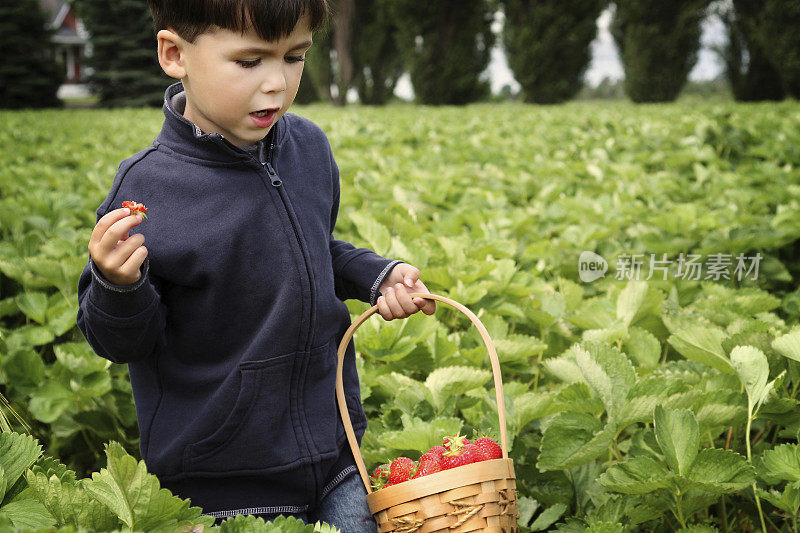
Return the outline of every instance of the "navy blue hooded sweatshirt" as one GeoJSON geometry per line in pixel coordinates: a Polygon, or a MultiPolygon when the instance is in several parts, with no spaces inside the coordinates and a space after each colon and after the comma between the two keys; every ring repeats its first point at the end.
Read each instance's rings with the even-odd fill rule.
{"type": "MultiPolygon", "coordinates": [[[[77,323],[96,353],[114,362],[128,364],[141,438],[140,452],[148,468],[165,487],[215,517],[261,513],[298,513],[313,507],[340,481],[356,471],[338,412],[335,395],[336,350],[351,320],[343,299],[356,298],[374,305],[381,282],[397,262],[333,237],[340,195],[338,169],[325,133],[311,121],[291,113],[283,114],[254,151],[238,148],[218,134],[206,134],[182,116],[186,95],[178,82],[166,89],[163,127],[153,145],[122,162],[106,199],[97,210],[97,220],[129,199],[147,205],[149,217],[131,231],[144,233],[148,252],[139,282],[121,287],[105,279],[90,258],[80,278],[77,323]]],[[[366,427],[351,341],[344,362],[344,387],[349,411],[359,443],[366,427]]]]}

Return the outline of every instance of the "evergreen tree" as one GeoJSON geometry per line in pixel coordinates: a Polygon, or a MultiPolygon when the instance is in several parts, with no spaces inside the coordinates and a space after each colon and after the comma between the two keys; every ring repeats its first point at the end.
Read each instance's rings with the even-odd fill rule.
{"type": "Polygon", "coordinates": [[[46,16],[41,12],[38,0],[0,0],[0,80],[0,107],[13,109],[26,108],[53,107],[61,105],[56,93],[64,78],[64,70],[55,62],[53,48],[50,41],[51,33],[46,30],[46,16]]]}
{"type": "Polygon", "coordinates": [[[331,86],[333,82],[333,69],[331,59],[331,42],[332,26],[329,21],[325,27],[316,32],[313,37],[314,43],[307,53],[301,83],[295,101],[301,104],[305,104],[318,101],[331,102],[331,86]]]}
{"type": "Polygon", "coordinates": [[[398,21],[398,43],[409,71],[417,101],[424,104],[442,104],[461,105],[487,97],[489,93],[488,81],[478,79],[489,63],[491,49],[494,44],[494,35],[490,28],[497,5],[494,0],[441,0],[435,1],[395,0],[390,3],[393,17],[398,21]]]}
{"type": "Polygon", "coordinates": [[[157,44],[151,16],[145,0],[75,0],[76,11],[91,35],[90,39],[93,50],[89,63],[95,71],[90,78],[90,84],[99,95],[101,104],[109,107],[128,106],[162,106],[165,88],[175,81],[163,73],[157,58],[157,44]]]}
{"type": "Polygon", "coordinates": [[[635,102],[662,102],[675,100],[686,82],[689,74],[696,62],[700,45],[701,23],[710,0],[616,0],[616,11],[612,25],[612,34],[618,46],[626,76],[625,81],[626,94],[635,102]]]}
{"type": "Polygon", "coordinates": [[[800,30],[800,0],[762,0],[763,10],[759,13],[756,24],[759,42],[772,63],[781,75],[785,91],[795,99],[800,99],[800,30]]]}
{"type": "Polygon", "coordinates": [[[730,82],[735,99],[741,101],[781,100],[785,96],[780,75],[768,57],[758,38],[758,17],[763,8],[764,0],[733,0],[733,9],[727,9],[719,14],[728,29],[729,39],[727,44],[720,50],[726,66],[726,75],[730,82]]]}
{"type": "Polygon", "coordinates": [[[374,105],[383,105],[391,98],[398,80],[404,72],[403,62],[395,44],[397,29],[396,21],[391,15],[390,4],[392,0],[356,0],[356,7],[353,40],[353,56],[356,75],[353,83],[357,87],[360,100],[363,104],[374,105]]]}
{"type": "Polygon", "coordinates": [[[559,103],[574,97],[583,86],[583,76],[591,60],[590,45],[597,33],[597,19],[606,4],[607,0],[504,0],[506,19],[504,33],[504,42],[510,67],[524,91],[525,101],[540,103],[559,103]]]}

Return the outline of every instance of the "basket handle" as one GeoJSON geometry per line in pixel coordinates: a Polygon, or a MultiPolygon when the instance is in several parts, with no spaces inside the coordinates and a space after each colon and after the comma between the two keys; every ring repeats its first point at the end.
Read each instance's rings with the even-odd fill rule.
{"type": "MultiPolygon", "coordinates": [[[[366,311],[354,321],[345,333],[338,347],[338,360],[336,382],[336,393],[339,410],[350,447],[368,494],[373,493],[369,480],[369,476],[363,460],[347,408],[343,384],[343,365],[346,349],[355,331],[359,327],[371,316],[377,312],[379,306],[375,305],[366,311]]],[[[474,313],[461,304],[445,297],[439,295],[426,293],[410,293],[411,298],[417,297],[435,300],[448,304],[465,314],[477,328],[487,348],[492,366],[500,426],[502,458],[508,460],[506,416],[503,391],[499,360],[493,343],[485,327],[474,313]]]]}

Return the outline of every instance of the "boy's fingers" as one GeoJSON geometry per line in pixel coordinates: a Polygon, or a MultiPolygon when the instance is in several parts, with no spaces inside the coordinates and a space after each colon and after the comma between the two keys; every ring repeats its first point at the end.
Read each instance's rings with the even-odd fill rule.
{"type": "Polygon", "coordinates": [[[140,279],[141,273],[139,270],[145,259],[148,253],[147,247],[141,246],[135,249],[128,259],[120,268],[120,272],[127,277],[132,279],[131,283],[134,283],[140,279]]]}
{"type": "Polygon", "coordinates": [[[123,218],[115,222],[110,226],[101,239],[99,246],[100,252],[107,254],[114,250],[117,244],[120,240],[124,240],[122,237],[127,235],[131,229],[142,221],[141,215],[137,215],[123,218]]]}
{"type": "MultiPolygon", "coordinates": [[[[423,313],[427,315],[431,315],[435,313],[436,305],[435,300],[426,298],[416,297],[413,301],[419,308],[423,313]]],[[[417,290],[412,292],[430,293],[422,281],[417,281],[417,290]]]]}
{"type": "Polygon", "coordinates": [[[388,321],[393,319],[391,312],[387,304],[384,296],[380,296],[377,301],[378,311],[384,319],[388,321]]]}
{"type": "Polygon", "coordinates": [[[384,296],[386,302],[388,306],[392,316],[395,318],[399,318],[405,315],[402,305],[398,302],[396,293],[397,291],[392,287],[388,287],[384,296]]]}
{"type": "Polygon", "coordinates": [[[416,306],[426,315],[430,315],[434,314],[436,306],[433,300],[417,297],[413,301],[416,306]]]}
{"type": "Polygon", "coordinates": [[[419,279],[421,274],[420,270],[410,265],[405,273],[403,282],[406,287],[413,289],[415,285],[419,279]]]}
{"type": "Polygon", "coordinates": [[[134,252],[144,243],[145,239],[142,234],[134,234],[119,244],[108,256],[107,263],[113,268],[117,266],[122,266],[134,252]]]}
{"type": "Polygon", "coordinates": [[[129,215],[131,210],[127,208],[121,208],[108,212],[107,214],[100,218],[93,230],[90,239],[90,243],[99,243],[102,238],[110,226],[119,220],[129,215]]]}
{"type": "Polygon", "coordinates": [[[419,311],[419,308],[414,303],[408,292],[405,289],[403,285],[398,283],[394,289],[395,294],[398,302],[403,311],[402,316],[410,315],[419,311]]]}

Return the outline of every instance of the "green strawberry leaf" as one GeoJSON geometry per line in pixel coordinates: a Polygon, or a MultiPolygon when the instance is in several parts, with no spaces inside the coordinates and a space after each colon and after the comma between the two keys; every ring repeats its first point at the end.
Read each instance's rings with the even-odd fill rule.
{"type": "Polygon", "coordinates": [[[654,428],[656,439],[663,453],[670,470],[679,475],[684,476],[697,455],[699,446],[699,430],[697,422],[692,412],[688,409],[668,410],[656,405],[654,412],[654,428]]]}
{"type": "Polygon", "coordinates": [[[55,524],[55,520],[48,512],[44,505],[38,501],[31,499],[13,501],[4,505],[0,511],[0,513],[10,520],[13,526],[19,530],[25,531],[31,529],[35,530],[52,526],[55,524]]]}
{"type": "Polygon", "coordinates": [[[762,461],[769,474],[774,477],[791,483],[795,488],[800,489],[800,445],[796,444],[781,444],[770,450],[766,450],[762,456],[762,461]]]}
{"type": "Polygon", "coordinates": [[[626,494],[644,494],[669,487],[671,479],[674,475],[670,472],[659,462],[650,457],[642,456],[632,458],[624,462],[613,465],[599,477],[598,483],[610,490],[626,494]]]}
{"type": "Polygon", "coordinates": [[[657,367],[661,356],[661,344],[653,334],[648,331],[638,327],[630,327],[628,331],[629,336],[624,345],[625,353],[637,362],[640,367],[647,369],[653,369],[657,367]]]}
{"type": "Polygon", "coordinates": [[[492,375],[491,371],[465,366],[452,366],[448,367],[438,368],[429,374],[424,385],[431,391],[434,408],[437,414],[442,413],[446,400],[454,396],[460,397],[470,390],[481,387],[491,379],[492,375]]]}
{"type": "Polygon", "coordinates": [[[540,471],[567,469],[587,463],[598,457],[607,451],[616,433],[616,427],[612,422],[603,427],[601,422],[593,416],[585,413],[575,413],[570,412],[559,414],[549,422],[544,430],[541,443],[541,450],[537,462],[537,466],[540,471]]]}
{"type": "Polygon", "coordinates": [[[678,331],[668,338],[668,342],[682,355],[690,360],[702,363],[725,373],[733,373],[733,368],[722,347],[722,342],[728,335],[720,329],[697,326],[691,326],[678,331]]]}
{"type": "Polygon", "coordinates": [[[787,484],[782,492],[772,489],[768,491],[756,488],[756,493],[760,498],[764,499],[776,507],[792,515],[797,515],[800,510],[800,489],[787,484]]]}
{"type": "Polygon", "coordinates": [[[36,439],[31,436],[12,432],[13,433],[2,432],[0,435],[0,468],[2,468],[5,485],[0,496],[0,502],[2,502],[5,491],[12,487],[22,475],[40,456],[42,452],[41,446],[36,439]]]}
{"type": "Polygon", "coordinates": [[[772,341],[772,346],[777,352],[786,357],[800,362],[800,328],[796,328],[784,335],[776,338],[772,341]]]}
{"type": "Polygon", "coordinates": [[[708,448],[700,451],[686,473],[685,477],[691,480],[695,487],[714,493],[726,493],[738,491],[752,485],[755,480],[755,472],[752,466],[747,462],[746,458],[730,450],[708,448]]]}
{"type": "Polygon", "coordinates": [[[54,473],[49,479],[45,474],[28,471],[26,477],[29,485],[33,490],[37,498],[55,519],[56,525],[71,525],[77,527],[85,527],[101,531],[109,531],[117,529],[120,525],[120,520],[107,506],[100,502],[91,498],[88,493],[81,488],[80,484],[74,484],[70,482],[62,482],[54,473]]]}
{"type": "Polygon", "coordinates": [[[769,366],[765,355],[758,349],[751,346],[737,346],[731,352],[730,357],[731,363],[743,384],[746,390],[748,397],[749,411],[754,412],[766,397],[769,366]]]}
{"type": "Polygon", "coordinates": [[[576,362],[586,380],[600,397],[610,415],[616,418],[622,404],[621,400],[626,397],[636,381],[636,373],[629,359],[615,348],[604,344],[584,342],[576,352],[576,362]]]}
{"type": "Polygon", "coordinates": [[[648,285],[646,281],[637,281],[631,280],[626,286],[618,295],[616,305],[616,317],[621,321],[625,328],[630,326],[644,302],[647,295],[648,285]]]}
{"type": "Polygon", "coordinates": [[[83,488],[95,499],[107,506],[128,528],[149,531],[156,531],[173,529],[182,522],[189,521],[198,524],[213,525],[213,517],[199,517],[202,510],[198,507],[189,507],[190,502],[173,495],[169,490],[160,488],[160,484],[156,476],[147,473],[144,461],[138,461],[127,453],[119,443],[112,442],[106,445],[107,467],[93,473],[92,478],[83,480],[83,488]]]}

